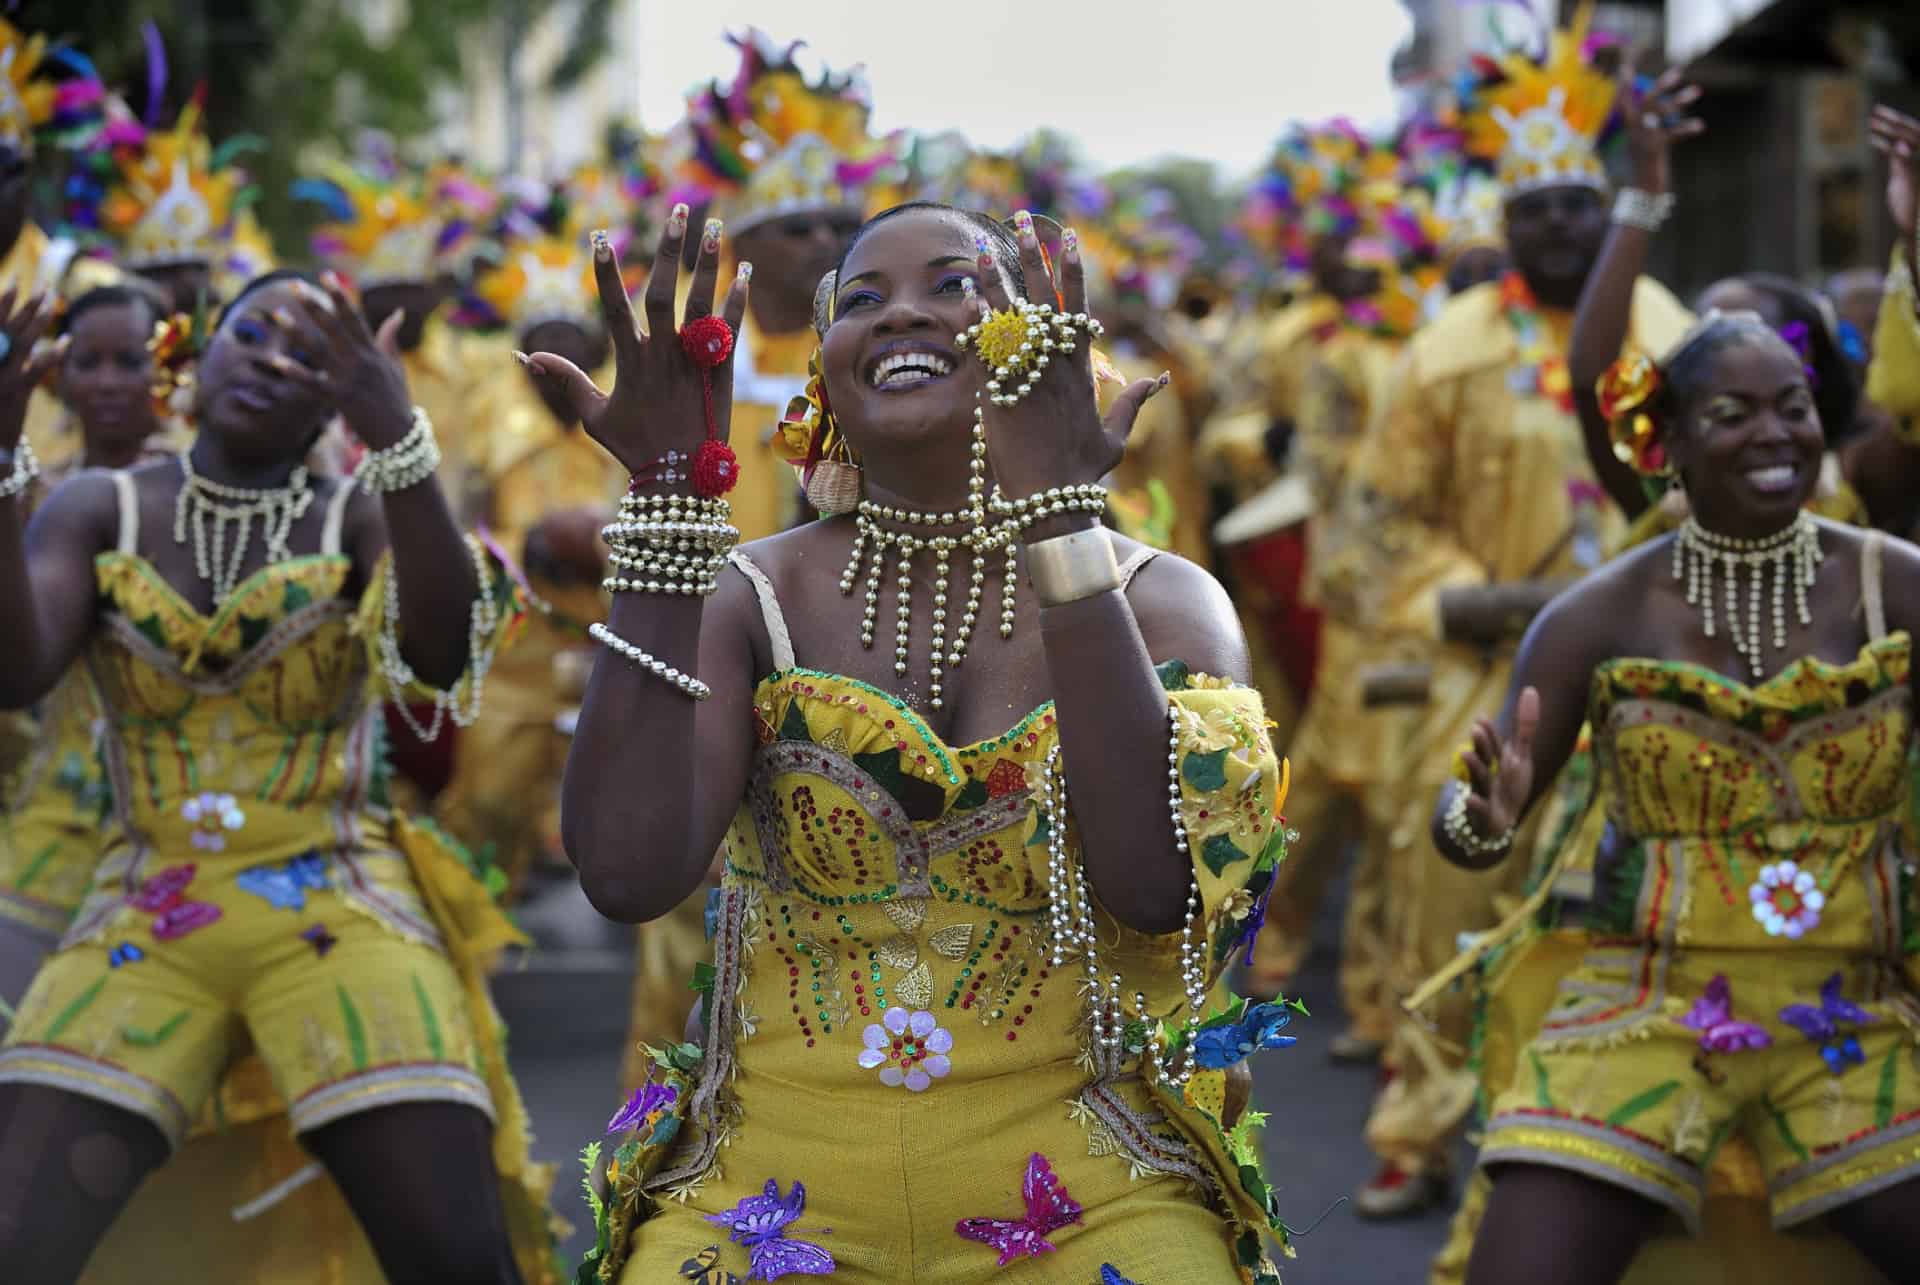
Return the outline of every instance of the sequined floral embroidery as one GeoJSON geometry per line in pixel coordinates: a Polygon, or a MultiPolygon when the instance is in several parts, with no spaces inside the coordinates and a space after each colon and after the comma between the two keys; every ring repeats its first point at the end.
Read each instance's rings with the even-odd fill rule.
{"type": "Polygon", "coordinates": [[[1749,889],[1753,915],[1769,935],[1797,939],[1818,925],[1825,899],[1811,874],[1802,870],[1790,859],[1761,867],[1757,880],[1749,889]]]}
{"type": "Polygon", "coordinates": [[[190,842],[195,849],[216,853],[226,850],[227,840],[224,831],[237,831],[244,826],[246,818],[233,795],[221,793],[202,793],[181,802],[181,817],[195,827],[190,842]]]}
{"type": "Polygon", "coordinates": [[[640,1131],[644,1145],[654,1141],[651,1136],[667,1112],[678,1099],[678,1090],[673,1084],[649,1082],[639,1086],[608,1123],[607,1132],[611,1134],[636,1129],[640,1131]]]}
{"type": "Polygon", "coordinates": [[[952,1069],[948,1055],[953,1046],[952,1035],[939,1026],[933,1014],[924,1010],[908,1011],[898,1006],[886,1010],[881,1024],[869,1024],[863,1036],[865,1047],[858,1057],[859,1066],[868,1069],[879,1068],[879,1081],[891,1087],[903,1086],[914,1093],[926,1091],[933,1079],[945,1077],[952,1069]]]}

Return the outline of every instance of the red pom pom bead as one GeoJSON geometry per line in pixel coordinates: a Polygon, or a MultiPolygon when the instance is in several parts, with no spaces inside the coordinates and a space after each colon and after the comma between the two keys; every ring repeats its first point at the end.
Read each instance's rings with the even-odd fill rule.
{"type": "Polygon", "coordinates": [[[732,352],[735,339],[733,328],[721,317],[710,315],[688,321],[680,330],[679,335],[684,351],[695,364],[704,369],[712,369],[725,361],[732,352]]]}
{"type": "Polygon", "coordinates": [[[693,456],[692,482],[696,493],[705,498],[717,498],[727,493],[736,485],[739,474],[739,465],[734,451],[724,442],[717,439],[708,439],[701,444],[693,456]]]}

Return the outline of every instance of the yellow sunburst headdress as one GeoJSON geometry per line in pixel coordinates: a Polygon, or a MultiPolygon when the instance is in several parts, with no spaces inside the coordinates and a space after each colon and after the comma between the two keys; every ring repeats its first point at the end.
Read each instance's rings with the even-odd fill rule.
{"type": "Polygon", "coordinates": [[[451,245],[459,240],[467,226],[451,218],[425,174],[409,173],[396,158],[390,138],[371,133],[362,139],[353,163],[335,162],[292,184],[293,196],[320,204],[330,216],[315,229],[309,246],[321,262],[351,279],[362,289],[389,284],[432,281],[448,264],[451,245]]]}
{"type": "Polygon", "coordinates": [[[482,324],[507,325],[517,334],[547,321],[564,321],[590,327],[598,324],[598,302],[590,255],[585,244],[542,235],[509,240],[502,245],[499,261],[476,276],[471,297],[485,308],[479,317],[464,318],[482,324]]]}
{"type": "Polygon", "coordinates": [[[741,63],[729,88],[714,84],[690,101],[688,117],[676,137],[678,179],[688,190],[713,196],[716,211],[738,234],[768,219],[800,211],[837,208],[866,212],[873,193],[897,164],[895,140],[869,137],[870,101],[861,74],[827,72],[810,82],[793,61],[801,41],[781,48],[756,29],[743,35],[727,37],[741,51],[741,63]]]}
{"type": "Polygon", "coordinates": [[[192,262],[220,263],[229,251],[237,215],[251,194],[245,174],[229,163],[246,140],[231,140],[216,151],[204,133],[200,100],[195,96],[170,130],[118,132],[112,140],[112,156],[117,175],[99,207],[99,228],[119,245],[119,258],[125,267],[136,269],[192,262]]]}
{"type": "Polygon", "coordinates": [[[1513,50],[1496,59],[1477,56],[1464,121],[1468,153],[1495,163],[1508,197],[1545,187],[1571,184],[1605,189],[1609,182],[1599,152],[1600,139],[1613,119],[1617,92],[1615,79],[1594,66],[1590,28],[1593,0],[1581,0],[1569,28],[1550,33],[1544,60],[1513,50]]]}
{"type": "Polygon", "coordinates": [[[30,148],[34,133],[49,122],[54,115],[59,88],[53,81],[43,78],[47,56],[47,42],[44,35],[37,33],[29,37],[4,19],[0,19],[0,114],[0,137],[24,148],[30,148]]]}

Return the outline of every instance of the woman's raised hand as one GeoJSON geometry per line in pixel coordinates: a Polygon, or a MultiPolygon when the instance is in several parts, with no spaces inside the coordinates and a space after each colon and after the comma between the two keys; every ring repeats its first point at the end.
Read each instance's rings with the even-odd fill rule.
{"type": "Polygon", "coordinates": [[[55,314],[51,296],[40,293],[21,298],[16,290],[10,289],[0,296],[0,365],[0,449],[11,450],[19,445],[23,432],[26,410],[33,391],[47,373],[60,360],[68,340],[45,344],[40,343],[55,314]]]}
{"type": "Polygon", "coordinates": [[[1680,68],[1671,68],[1649,85],[1631,71],[1625,72],[1622,96],[1627,105],[1624,115],[1631,186],[1657,195],[1671,191],[1671,152],[1674,142],[1704,134],[1705,124],[1687,111],[1703,96],[1699,86],[1686,82],[1680,68]]]}
{"type": "Polygon", "coordinates": [[[1461,755],[1468,773],[1470,795],[1465,809],[1477,832],[1489,837],[1509,833],[1517,826],[1531,797],[1534,773],[1533,745],[1539,722],[1540,699],[1538,690],[1529,686],[1521,691],[1515,706],[1513,735],[1504,741],[1490,720],[1478,719],[1472,731],[1473,748],[1461,755]]]}
{"type": "MultiPolygon", "coordinates": [[[[644,294],[645,330],[636,321],[614,250],[603,232],[594,233],[594,271],[604,318],[615,355],[614,387],[603,393],[585,372],[558,355],[541,352],[524,359],[541,378],[558,382],[588,432],[632,473],[639,473],[671,450],[691,454],[707,436],[707,408],[702,369],[680,345],[674,315],[688,207],[676,204],[661,237],[644,294]]],[[[707,221],[681,324],[712,314],[722,237],[720,220],[707,221]]],[[[731,355],[711,371],[712,414],[716,436],[724,441],[729,429],[733,368],[731,355]]],[[[751,265],[743,263],[725,298],[721,316],[737,334],[745,313],[751,265]]]]}
{"type": "MultiPolygon", "coordinates": [[[[1103,419],[1099,412],[1090,353],[1092,340],[1083,331],[1072,354],[1056,354],[1014,407],[986,405],[988,450],[994,476],[1008,499],[1021,499],[1052,487],[1098,482],[1118,464],[1142,404],[1169,383],[1168,375],[1133,382],[1117,397],[1103,419]]],[[[1028,298],[1071,315],[1085,315],[1087,305],[1084,267],[1073,229],[1065,230],[1057,273],[1049,270],[1029,214],[1022,210],[1014,216],[1028,298]]],[[[993,259],[991,243],[982,237],[978,244],[982,315],[1018,306],[1007,294],[1006,279],[993,259]]]]}
{"type": "Polygon", "coordinates": [[[1869,123],[1871,139],[1874,146],[1888,157],[1890,169],[1887,197],[1889,212],[1900,233],[1900,244],[1913,254],[1916,228],[1916,208],[1920,203],[1920,121],[1883,104],[1874,107],[1869,123]]]}
{"type": "Polygon", "coordinates": [[[395,310],[375,333],[338,275],[329,271],[321,275],[321,289],[301,282],[296,292],[301,316],[276,311],[273,319],[278,326],[299,327],[318,358],[308,365],[277,352],[269,359],[276,372],[323,395],[362,442],[375,451],[394,445],[411,429],[412,402],[395,338],[405,313],[395,310]]]}

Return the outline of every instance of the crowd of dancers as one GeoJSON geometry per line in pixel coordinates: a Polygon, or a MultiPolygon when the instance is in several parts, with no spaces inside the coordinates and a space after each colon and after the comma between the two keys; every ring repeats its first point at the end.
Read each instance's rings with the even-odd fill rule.
{"type": "Polygon", "coordinates": [[[802,73],[791,45],[736,35],[739,64],[662,133],[611,132],[598,160],[536,183],[363,138],[294,185],[317,227],[304,248],[271,245],[235,151],[209,138],[194,97],[171,121],[132,112],[76,49],[0,24],[0,707],[0,1189],[0,1262],[9,1281],[534,1282],[1023,1280],[1275,1285],[1301,1223],[1247,1063],[1306,1027],[1297,987],[1320,904],[1349,865],[1338,973],[1346,1025],[1311,1044],[1379,1077],[1364,1140],[1380,1161],[1354,1208],[1373,1220],[1457,1208],[1433,1282],[1900,1281],[1920,1257],[1920,1038],[1911,639],[1920,623],[1919,121],[1879,108],[1893,261],[1813,289],[1756,266],[1685,303],[1646,274],[1702,97],[1683,75],[1638,76],[1579,6],[1569,28],[1475,62],[1388,133],[1337,120],[1288,126],[1222,240],[1163,186],[1084,173],[1055,136],[992,154],[953,136],[876,135],[858,76],[802,73]],[[584,1204],[537,1163],[488,976],[524,939],[508,908],[562,876],[637,935],[631,1026],[606,1138],[587,1142],[584,1204]],[[593,1225],[584,1262],[557,1255],[568,1221],[593,1225]],[[1469,1128],[1479,1164],[1450,1171],[1469,1128]]]}

